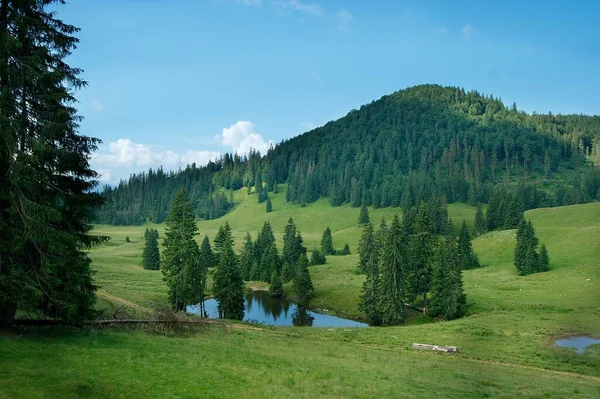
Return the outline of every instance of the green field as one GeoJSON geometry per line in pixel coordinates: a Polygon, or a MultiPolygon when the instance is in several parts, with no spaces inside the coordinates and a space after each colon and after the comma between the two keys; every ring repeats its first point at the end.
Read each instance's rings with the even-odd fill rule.
{"type": "MultiPolygon", "coordinates": [[[[213,328],[188,338],[174,338],[141,332],[95,331],[74,332],[37,330],[0,335],[0,398],[7,397],[316,397],[600,397],[600,359],[597,346],[582,354],[552,345],[555,337],[579,334],[600,337],[600,203],[528,211],[525,217],[533,221],[539,241],[547,245],[551,261],[551,272],[523,277],[517,276],[512,260],[515,240],[515,231],[492,232],[474,240],[473,245],[484,268],[464,272],[464,284],[468,299],[468,316],[455,321],[382,328],[346,329],[246,327],[237,323],[226,328],[213,328]],[[440,354],[410,350],[412,342],[461,346],[460,354],[440,354]]],[[[332,208],[324,200],[303,208],[285,203],[283,193],[272,196],[274,212],[267,215],[254,196],[241,191],[236,193],[236,209],[219,220],[199,222],[200,232],[211,237],[226,219],[232,227],[238,248],[247,230],[255,237],[264,220],[270,220],[280,245],[286,219],[293,217],[309,249],[319,244],[323,229],[330,225],[337,249],[349,242],[353,254],[343,257],[329,257],[327,265],[310,267],[315,289],[312,305],[345,315],[358,316],[357,302],[363,277],[354,273],[357,261],[356,249],[361,230],[356,225],[359,209],[346,206],[332,208]]],[[[123,304],[139,310],[167,299],[160,272],[145,271],[140,267],[144,227],[98,226],[96,232],[112,236],[111,242],[92,251],[97,282],[101,286],[99,307],[110,309],[123,304]],[[124,243],[128,235],[135,243],[124,243]]],[[[455,223],[472,222],[475,208],[453,203],[448,210],[455,223]]],[[[399,209],[370,210],[371,220],[377,224],[383,215],[389,221],[399,209]]]]}

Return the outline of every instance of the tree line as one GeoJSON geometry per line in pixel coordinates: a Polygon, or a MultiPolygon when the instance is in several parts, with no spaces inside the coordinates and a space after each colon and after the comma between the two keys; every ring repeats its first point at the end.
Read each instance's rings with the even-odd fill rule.
{"type": "Polygon", "coordinates": [[[179,172],[150,171],[134,175],[114,188],[107,187],[104,192],[107,202],[98,215],[99,222],[117,224],[139,224],[147,220],[159,223],[166,217],[168,204],[178,187],[184,186],[189,193],[199,218],[209,219],[221,216],[233,207],[233,198],[225,192],[244,187],[271,211],[269,193],[279,191],[278,184],[287,183],[286,201],[304,205],[326,196],[333,207],[349,202],[352,206],[395,207],[407,208],[435,195],[445,196],[448,202],[487,203],[499,188],[521,192],[524,209],[582,203],[600,199],[600,170],[592,165],[600,163],[600,118],[583,116],[529,115],[504,105],[500,99],[453,87],[422,85],[403,90],[384,97],[310,132],[280,143],[263,155],[253,150],[247,155],[227,154],[203,167],[192,165],[179,172]]]}

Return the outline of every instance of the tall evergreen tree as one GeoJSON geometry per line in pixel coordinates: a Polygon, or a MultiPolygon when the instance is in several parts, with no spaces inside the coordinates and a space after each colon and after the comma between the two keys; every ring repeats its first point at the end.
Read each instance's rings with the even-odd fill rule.
{"type": "Polygon", "coordinates": [[[480,267],[479,261],[477,257],[472,248],[470,235],[469,234],[465,220],[463,222],[461,230],[459,234],[457,246],[458,255],[458,259],[459,265],[462,270],[470,269],[480,267]]]}
{"type": "Polygon", "coordinates": [[[514,263],[516,267],[519,274],[524,275],[531,273],[530,267],[527,265],[526,261],[528,241],[528,227],[527,222],[523,219],[520,223],[517,230],[516,235],[516,244],[514,256],[514,263]]]}
{"type": "Polygon", "coordinates": [[[504,221],[504,229],[513,229],[518,227],[520,222],[524,217],[524,206],[519,194],[513,194],[510,200],[506,209],[506,213],[504,221]]]}
{"type": "Polygon", "coordinates": [[[244,316],[244,311],[245,307],[244,300],[244,284],[239,269],[237,256],[234,254],[233,245],[234,241],[229,229],[223,228],[223,234],[220,246],[219,265],[215,273],[214,279],[213,290],[214,296],[218,304],[219,317],[229,319],[242,320],[244,316]]]}
{"type": "Polygon", "coordinates": [[[232,231],[230,226],[227,220],[224,225],[221,225],[214,239],[214,246],[216,253],[215,257],[217,257],[216,261],[217,265],[220,265],[220,260],[218,258],[223,249],[233,245],[232,231]]]}
{"type": "Polygon", "coordinates": [[[216,257],[213,251],[211,246],[210,241],[206,234],[202,242],[200,247],[200,251],[201,263],[204,264],[207,269],[216,266],[216,261],[217,263],[216,257]]]}
{"type": "Polygon", "coordinates": [[[240,270],[243,280],[249,281],[251,278],[252,267],[253,267],[255,260],[255,250],[251,235],[247,232],[244,242],[240,256],[240,270]]]}
{"type": "Polygon", "coordinates": [[[278,271],[274,271],[271,277],[271,282],[269,286],[269,294],[273,297],[280,298],[284,296],[284,294],[283,283],[281,279],[280,274],[278,271]]]}
{"type": "Polygon", "coordinates": [[[266,213],[268,213],[272,212],[273,208],[272,210],[272,203],[270,198],[267,198],[266,205],[266,213]]]}
{"type": "Polygon", "coordinates": [[[143,251],[143,268],[149,270],[159,270],[160,266],[160,254],[158,242],[158,232],[152,228],[146,235],[145,245],[143,251]]]}
{"type": "Polygon", "coordinates": [[[423,305],[426,310],[427,306],[427,296],[430,286],[434,249],[434,237],[432,233],[432,224],[428,213],[426,204],[423,202],[419,207],[416,218],[415,223],[414,233],[410,240],[411,246],[409,260],[406,268],[408,285],[407,286],[409,299],[413,301],[419,295],[423,295],[423,305]]]}
{"type": "Polygon", "coordinates": [[[169,216],[166,221],[166,226],[162,264],[162,271],[169,290],[169,299],[174,310],[185,310],[187,305],[197,303],[198,298],[203,298],[204,287],[201,282],[205,280],[206,270],[205,265],[199,265],[200,250],[194,238],[198,231],[191,203],[183,186],[177,193],[172,202],[169,216]]]}
{"type": "Polygon", "coordinates": [[[378,261],[379,261],[379,256],[374,238],[372,223],[368,223],[365,227],[359,245],[359,270],[367,275],[363,284],[359,307],[368,321],[370,325],[377,325],[381,324],[380,304],[380,281],[378,261]]]}
{"type": "Polygon", "coordinates": [[[428,312],[432,317],[441,317],[446,320],[456,319],[464,315],[466,308],[466,296],[464,293],[462,279],[462,272],[459,259],[459,248],[454,238],[448,237],[438,247],[437,261],[435,263],[431,287],[432,298],[428,312]]]}
{"type": "Polygon", "coordinates": [[[475,235],[479,235],[484,234],[487,230],[486,220],[485,219],[482,206],[480,202],[477,205],[474,223],[474,231],[475,235]]]}
{"type": "Polygon", "coordinates": [[[502,212],[501,208],[502,198],[503,194],[499,190],[495,190],[489,200],[488,205],[486,216],[487,226],[487,230],[492,231],[503,226],[505,216],[502,212]]]}
{"type": "Polygon", "coordinates": [[[329,255],[334,255],[335,251],[333,245],[332,235],[331,231],[329,227],[327,227],[324,232],[322,237],[321,244],[321,250],[326,256],[329,255]]]}
{"type": "Polygon", "coordinates": [[[358,220],[358,224],[362,226],[368,224],[370,221],[368,210],[368,209],[365,203],[361,206],[359,217],[358,220]]]}
{"type": "Polygon", "coordinates": [[[381,321],[382,325],[393,325],[404,321],[405,315],[404,306],[405,296],[405,282],[404,269],[406,265],[406,248],[405,244],[406,240],[403,234],[402,227],[399,219],[396,215],[392,222],[384,237],[381,255],[381,291],[379,302],[381,321]]]}
{"type": "Polygon", "coordinates": [[[296,266],[296,274],[293,281],[293,287],[296,297],[298,304],[305,305],[310,298],[314,290],[312,281],[308,267],[309,263],[306,254],[302,254],[298,260],[296,266]]]}
{"type": "Polygon", "coordinates": [[[95,292],[97,288],[93,282],[87,249],[109,238],[89,235],[94,208],[102,204],[103,198],[94,191],[98,175],[90,168],[89,159],[100,141],[80,134],[74,93],[87,84],[79,77],[81,70],[66,63],[79,41],[74,35],[80,30],[57,19],[55,1],[13,1],[1,0],[0,5],[0,325],[11,325],[17,308],[76,324],[94,317],[95,292]]]}
{"type": "Polygon", "coordinates": [[[326,256],[323,254],[321,252],[318,248],[314,247],[312,251],[311,256],[310,264],[313,265],[322,265],[326,264],[326,256]]]}
{"type": "Polygon", "coordinates": [[[364,228],[359,242],[359,258],[358,271],[362,273],[367,273],[368,265],[372,262],[376,264],[378,263],[378,247],[375,242],[375,238],[374,233],[373,226],[369,221],[364,228]]]}
{"type": "Polygon", "coordinates": [[[544,272],[549,271],[549,257],[546,246],[545,244],[542,244],[540,250],[538,264],[538,271],[540,272],[544,272]]]}

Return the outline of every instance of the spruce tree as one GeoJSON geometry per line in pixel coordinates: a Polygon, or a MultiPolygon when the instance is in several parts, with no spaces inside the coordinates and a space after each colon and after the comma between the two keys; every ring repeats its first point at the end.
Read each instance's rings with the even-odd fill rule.
{"type": "Polygon", "coordinates": [[[495,190],[489,200],[486,214],[487,230],[492,231],[498,228],[502,227],[504,220],[504,214],[502,214],[500,209],[502,200],[502,194],[499,190],[495,190]]]}
{"type": "Polygon", "coordinates": [[[364,227],[359,243],[359,258],[358,271],[362,273],[367,273],[367,268],[371,261],[377,264],[378,260],[378,247],[375,241],[373,226],[370,222],[364,227]]]}
{"type": "Polygon", "coordinates": [[[214,239],[214,246],[216,253],[216,258],[217,256],[216,262],[218,266],[221,262],[218,258],[223,249],[233,245],[232,231],[227,221],[226,221],[224,225],[220,226],[220,227],[214,239]]]}
{"type": "Polygon", "coordinates": [[[321,265],[326,264],[326,258],[324,254],[323,255],[317,247],[312,250],[310,264],[313,265],[321,265]]]}
{"type": "Polygon", "coordinates": [[[363,284],[359,307],[368,321],[370,325],[380,325],[381,321],[379,297],[380,295],[380,279],[378,262],[379,258],[373,235],[373,227],[370,222],[364,228],[359,247],[359,270],[366,274],[366,278],[363,284]]]}
{"type": "Polygon", "coordinates": [[[280,275],[277,271],[274,271],[271,277],[271,282],[269,286],[269,294],[273,297],[280,298],[284,296],[283,282],[282,281],[280,275]]]}
{"type": "Polygon", "coordinates": [[[477,257],[472,248],[470,235],[469,234],[465,220],[463,222],[461,230],[459,234],[457,246],[458,246],[458,258],[460,269],[465,270],[480,267],[479,261],[477,257]]]}
{"type": "Polygon", "coordinates": [[[345,255],[350,255],[350,248],[348,243],[345,243],[344,247],[343,248],[340,252],[340,255],[347,256],[345,255]]]}
{"type": "Polygon", "coordinates": [[[420,204],[415,221],[414,233],[410,240],[411,245],[408,262],[406,266],[407,276],[407,297],[413,302],[418,295],[423,295],[423,307],[427,309],[427,296],[430,286],[434,249],[434,237],[432,233],[432,225],[425,202],[420,204]]]}
{"type": "Polygon", "coordinates": [[[199,297],[203,298],[204,287],[196,284],[200,281],[205,281],[206,269],[203,265],[199,265],[200,250],[194,238],[198,231],[192,205],[183,186],[176,194],[172,202],[170,211],[166,222],[166,226],[162,264],[162,271],[168,287],[169,300],[175,310],[185,310],[186,306],[195,302],[199,297]]]}
{"type": "Polygon", "coordinates": [[[247,232],[244,242],[240,256],[240,271],[243,279],[247,281],[251,280],[251,276],[252,268],[254,264],[255,260],[255,250],[251,235],[247,232]]]}
{"type": "Polygon", "coordinates": [[[524,217],[524,206],[519,194],[513,194],[508,205],[506,209],[506,213],[504,221],[504,229],[514,229],[518,227],[520,222],[524,217]]]}
{"type": "Polygon", "coordinates": [[[213,251],[211,246],[210,241],[206,234],[201,244],[200,249],[200,255],[202,264],[206,265],[206,269],[213,267],[215,267],[217,262],[216,257],[213,251]]]}
{"type": "Polygon", "coordinates": [[[404,305],[405,297],[405,284],[404,269],[406,265],[406,248],[405,244],[406,240],[403,235],[402,228],[399,218],[396,216],[386,233],[383,239],[383,245],[381,255],[381,292],[379,300],[379,309],[382,325],[393,325],[403,322],[405,317],[404,305]]]}
{"type": "Polygon", "coordinates": [[[359,217],[358,220],[358,224],[362,226],[368,224],[370,221],[368,210],[368,209],[365,203],[361,206],[359,217]]]}
{"type": "Polygon", "coordinates": [[[215,273],[213,287],[214,296],[218,304],[219,317],[229,319],[242,320],[244,316],[244,311],[245,307],[244,300],[244,284],[239,269],[237,257],[233,249],[233,239],[228,229],[223,228],[224,233],[221,238],[220,243],[219,265],[215,273]]]}
{"type": "Polygon", "coordinates": [[[283,241],[283,261],[293,266],[297,261],[301,254],[298,247],[297,230],[294,222],[292,218],[290,217],[286,226],[284,230],[283,241]]]}
{"type": "Polygon", "coordinates": [[[293,287],[296,297],[298,304],[305,305],[310,298],[313,292],[313,286],[312,281],[308,267],[309,263],[306,254],[302,254],[298,261],[296,265],[296,273],[293,282],[293,287]]]}
{"type": "Polygon", "coordinates": [[[266,213],[268,213],[272,212],[272,203],[270,198],[268,198],[266,204],[266,213]]]}
{"type": "Polygon", "coordinates": [[[462,274],[459,257],[459,248],[454,238],[448,237],[441,244],[438,248],[437,260],[434,264],[434,269],[431,286],[431,300],[428,314],[434,317],[440,317],[446,320],[450,320],[458,318],[464,315],[466,310],[466,296],[463,289],[462,274]]]}
{"type": "Polygon", "coordinates": [[[146,237],[145,244],[143,252],[143,268],[149,270],[159,270],[160,266],[160,254],[158,242],[158,233],[154,234],[155,230],[151,230],[144,236],[146,237]]]}
{"type": "Polygon", "coordinates": [[[537,270],[540,272],[544,272],[549,271],[549,258],[547,250],[545,244],[542,244],[540,250],[537,270]]]}
{"type": "Polygon", "coordinates": [[[527,222],[523,219],[520,223],[517,230],[516,235],[516,244],[514,256],[514,263],[517,270],[520,275],[525,275],[530,273],[531,271],[526,263],[526,256],[527,252],[528,240],[527,233],[528,235],[528,229],[527,222]]]}
{"type": "Polygon", "coordinates": [[[125,241],[127,243],[131,243],[130,237],[128,236],[126,236],[125,241]]]}
{"type": "Polygon", "coordinates": [[[487,228],[485,218],[483,213],[483,209],[481,203],[478,203],[477,206],[474,223],[474,233],[475,235],[479,235],[484,234],[487,230],[487,228]]]}
{"type": "Polygon", "coordinates": [[[331,231],[329,227],[327,227],[324,232],[322,237],[321,244],[321,250],[324,255],[334,255],[335,251],[333,245],[332,235],[331,231]]]}

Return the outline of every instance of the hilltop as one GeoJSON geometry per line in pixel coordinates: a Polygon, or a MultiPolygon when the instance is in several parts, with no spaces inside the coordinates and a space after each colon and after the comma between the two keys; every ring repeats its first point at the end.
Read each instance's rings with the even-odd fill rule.
{"type": "Polygon", "coordinates": [[[164,221],[173,192],[183,185],[195,203],[198,219],[215,219],[233,209],[232,191],[244,188],[257,193],[258,201],[263,202],[283,184],[287,184],[286,202],[305,205],[326,197],[331,206],[347,204],[357,207],[364,203],[375,208],[410,206],[434,194],[445,196],[448,202],[485,203],[498,185],[510,186],[519,193],[526,209],[582,203],[599,199],[600,171],[591,165],[600,161],[600,117],[569,115],[531,115],[518,111],[516,105],[507,108],[500,99],[459,88],[434,85],[422,85],[399,91],[351,111],[344,117],[279,144],[263,155],[255,152],[243,156],[226,154],[220,159],[205,166],[190,165],[180,172],[166,172],[161,169],[139,173],[114,188],[107,187],[104,192],[107,202],[97,215],[98,222],[119,225],[164,221]]]}

